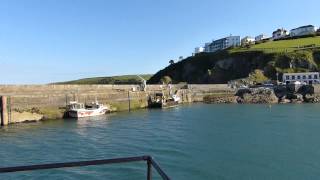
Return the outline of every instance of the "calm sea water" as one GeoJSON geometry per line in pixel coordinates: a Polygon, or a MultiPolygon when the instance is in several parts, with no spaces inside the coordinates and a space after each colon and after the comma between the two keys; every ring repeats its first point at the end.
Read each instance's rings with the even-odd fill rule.
{"type": "MultiPolygon", "coordinates": [[[[266,105],[214,105],[196,104],[165,110],[143,110],[130,113],[113,114],[102,118],[82,121],[70,120],[59,120],[25,124],[19,124],[0,129],[0,167],[8,166],[95,159],[145,155],[152,155],[172,179],[183,180],[211,179],[234,180],[249,180],[264,179],[283,180],[320,179],[320,105],[276,105],[270,108],[266,105]]],[[[145,179],[146,167],[145,163],[130,163],[132,164],[112,165],[93,167],[72,168],[57,170],[50,170],[0,175],[0,179],[107,179],[145,179]]]]}

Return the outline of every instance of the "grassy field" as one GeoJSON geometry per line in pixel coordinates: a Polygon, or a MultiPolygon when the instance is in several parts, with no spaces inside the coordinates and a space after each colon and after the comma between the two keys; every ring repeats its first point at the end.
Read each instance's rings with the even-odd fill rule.
{"type": "Polygon", "coordinates": [[[290,40],[272,41],[267,42],[259,44],[253,45],[249,48],[235,48],[230,50],[230,52],[234,52],[251,51],[263,51],[267,53],[278,52],[290,52],[304,48],[306,46],[314,45],[320,47],[320,37],[318,36],[316,37],[312,37],[297,39],[290,40]]]}
{"type": "MultiPolygon", "coordinates": [[[[56,84],[138,84],[141,82],[140,78],[136,75],[125,75],[121,76],[103,77],[98,77],[81,79],[72,81],[63,82],[55,83],[56,84]]],[[[146,80],[149,80],[152,75],[150,74],[145,74],[143,75],[139,75],[142,77],[146,80]]]]}

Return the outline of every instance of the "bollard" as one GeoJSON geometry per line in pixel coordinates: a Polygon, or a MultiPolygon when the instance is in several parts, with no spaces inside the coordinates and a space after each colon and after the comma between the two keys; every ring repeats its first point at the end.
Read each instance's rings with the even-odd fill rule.
{"type": "Polygon", "coordinates": [[[7,98],[6,96],[2,96],[1,99],[1,126],[5,126],[8,125],[8,121],[9,123],[8,118],[7,103],[7,98]]]}

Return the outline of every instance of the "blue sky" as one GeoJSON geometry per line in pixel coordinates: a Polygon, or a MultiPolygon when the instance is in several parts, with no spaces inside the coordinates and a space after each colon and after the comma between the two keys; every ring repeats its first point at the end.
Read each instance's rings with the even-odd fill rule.
{"type": "Polygon", "coordinates": [[[181,55],[185,57],[190,55],[195,47],[213,39],[222,37],[230,34],[243,36],[248,35],[254,36],[263,33],[271,34],[276,28],[283,27],[289,29],[302,25],[312,24],[320,27],[319,9],[320,5],[320,0],[306,0],[302,2],[297,0],[237,0],[204,0],[200,1],[190,0],[119,0],[115,1],[107,0],[0,0],[0,84],[35,84],[77,79],[87,77],[147,73],[154,73],[168,65],[169,59],[176,59],[181,55]]]}

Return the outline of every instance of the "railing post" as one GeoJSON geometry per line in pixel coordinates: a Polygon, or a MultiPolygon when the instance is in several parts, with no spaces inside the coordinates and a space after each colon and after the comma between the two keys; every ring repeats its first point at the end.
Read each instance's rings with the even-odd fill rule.
{"type": "Polygon", "coordinates": [[[147,162],[147,180],[152,180],[152,163],[150,159],[148,159],[147,162]]]}
{"type": "Polygon", "coordinates": [[[43,170],[56,169],[63,168],[80,167],[93,166],[111,164],[126,163],[142,161],[147,162],[147,180],[152,180],[152,171],[154,168],[159,175],[160,175],[163,180],[170,180],[170,179],[160,167],[152,158],[151,156],[139,156],[137,157],[118,158],[114,159],[106,159],[98,160],[84,161],[72,162],[60,163],[42,164],[25,166],[7,167],[0,167],[0,174],[5,173],[22,172],[26,171],[43,170]]]}

